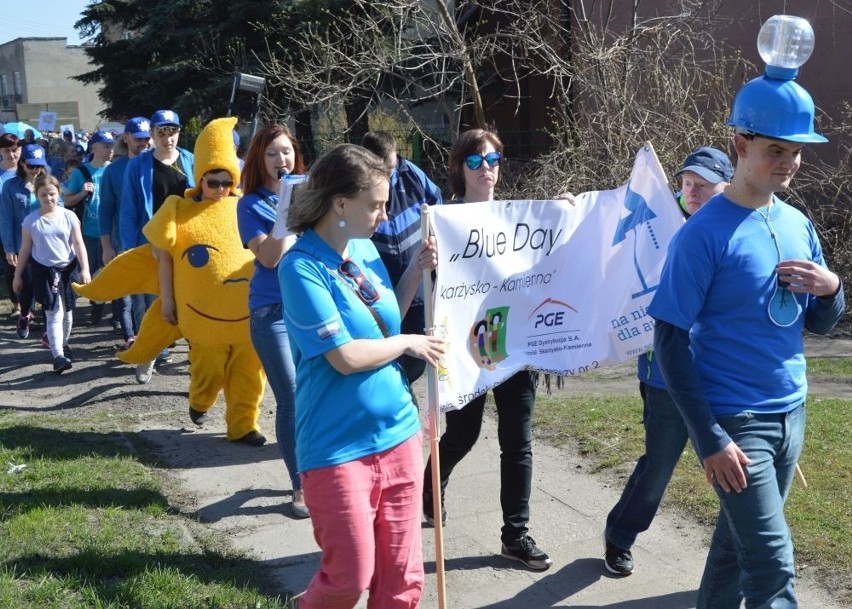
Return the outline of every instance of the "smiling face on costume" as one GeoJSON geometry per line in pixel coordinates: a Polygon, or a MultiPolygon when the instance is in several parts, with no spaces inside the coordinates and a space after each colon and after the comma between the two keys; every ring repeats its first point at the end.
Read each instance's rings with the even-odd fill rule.
{"type": "Polygon", "coordinates": [[[202,176],[201,183],[201,191],[202,199],[207,200],[219,201],[229,195],[234,186],[234,181],[230,173],[224,170],[214,170],[206,173],[202,176]]]}
{"type": "Polygon", "coordinates": [[[291,139],[284,133],[273,139],[264,151],[264,166],[267,178],[265,182],[270,184],[278,182],[278,177],[280,172],[291,174],[295,166],[296,156],[295,150],[291,139]]]}
{"type": "MultiPolygon", "coordinates": [[[[463,171],[465,186],[465,193],[464,198],[466,202],[470,202],[489,201],[493,200],[494,190],[499,177],[500,166],[496,164],[492,166],[484,161],[479,168],[475,170],[471,170],[465,163],[463,166],[463,171]]],[[[484,145],[477,153],[484,156],[489,153],[498,151],[491,142],[486,141],[484,145]]]]}
{"type": "Polygon", "coordinates": [[[378,178],[371,188],[363,190],[355,197],[351,198],[339,197],[335,206],[339,217],[346,222],[346,229],[351,238],[371,238],[381,223],[387,220],[387,207],[389,188],[389,181],[384,178],[378,178]]]}

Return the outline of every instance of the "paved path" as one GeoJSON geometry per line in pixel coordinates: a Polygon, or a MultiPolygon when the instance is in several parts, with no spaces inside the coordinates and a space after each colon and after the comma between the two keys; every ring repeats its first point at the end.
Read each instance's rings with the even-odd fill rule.
{"type": "MultiPolygon", "coordinates": [[[[663,510],[634,549],[636,572],[628,578],[609,577],[603,568],[601,537],[605,516],[621,492],[584,471],[583,463],[567,452],[536,441],[531,534],[555,561],[549,572],[533,572],[499,556],[501,519],[499,508],[498,448],[494,421],[486,420],[479,443],[455,471],[447,497],[449,519],[444,540],[447,576],[447,606],[456,609],[544,609],[554,607],[607,607],[613,609],[687,609],[695,606],[696,592],[705,558],[709,531],[663,510]]],[[[255,558],[271,566],[283,590],[295,592],[303,590],[318,566],[319,554],[309,523],[289,516],[290,487],[275,444],[256,450],[223,442],[219,416],[201,432],[177,421],[171,429],[153,412],[143,430],[194,500],[199,518],[231,537],[235,546],[250,551],[255,558]],[[147,425],[156,420],[156,430],[147,425]]],[[[433,528],[423,528],[427,579],[422,608],[437,608],[433,528]]],[[[797,584],[803,607],[841,609],[805,575],[797,584]]],[[[852,356],[851,341],[808,341],[808,354],[852,356]]],[[[272,430],[269,396],[265,401],[265,429],[272,430]]],[[[625,386],[635,385],[628,371],[625,386]]],[[[367,607],[363,598],[358,608],[367,607]]]]}

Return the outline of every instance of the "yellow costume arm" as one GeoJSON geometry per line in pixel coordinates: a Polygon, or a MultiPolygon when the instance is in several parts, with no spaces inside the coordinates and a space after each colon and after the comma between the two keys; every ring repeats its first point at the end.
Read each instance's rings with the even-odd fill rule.
{"type": "Polygon", "coordinates": [[[104,302],[113,300],[131,294],[159,294],[159,285],[157,271],[158,265],[149,244],[145,244],[127,251],[116,257],[94,277],[90,283],[83,285],[75,283],[71,285],[77,293],[92,300],[104,302]]]}
{"type": "Polygon", "coordinates": [[[178,326],[168,324],[162,317],[159,297],[151,305],[144,317],[136,340],[130,349],[118,352],[117,356],[122,361],[133,364],[138,364],[152,361],[164,349],[183,336],[178,326]]]}

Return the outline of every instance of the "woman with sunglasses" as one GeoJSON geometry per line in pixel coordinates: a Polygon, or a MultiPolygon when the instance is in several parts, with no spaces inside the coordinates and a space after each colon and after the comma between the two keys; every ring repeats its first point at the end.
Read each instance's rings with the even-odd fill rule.
{"type": "MultiPolygon", "coordinates": [[[[18,257],[22,243],[22,224],[25,217],[40,208],[35,192],[34,182],[37,177],[46,172],[46,151],[36,143],[23,146],[15,176],[5,181],[0,198],[0,235],[5,253],[7,266],[17,267],[18,257]]],[[[17,324],[17,335],[24,340],[29,337],[29,328],[32,318],[33,292],[29,265],[20,272],[21,287],[18,297],[20,312],[17,324]]]]}
{"type": "MultiPolygon", "coordinates": [[[[520,371],[492,390],[498,414],[498,438],[500,446],[501,489],[500,496],[504,522],[501,534],[503,557],[519,561],[534,570],[547,570],[553,562],[528,534],[529,506],[532,476],[532,449],[531,428],[537,378],[531,371],[520,371]]],[[[449,176],[453,199],[450,203],[475,203],[492,201],[500,173],[503,145],[497,134],[481,129],[472,129],[461,134],[451,149],[449,157],[449,176]]],[[[444,493],[454,468],[472,448],[479,437],[486,398],[484,393],[459,410],[446,412],[446,427],[439,443],[442,519],[445,523],[444,493]]],[[[425,467],[423,502],[425,520],[434,525],[431,462],[425,467]]]]}
{"type": "Polygon", "coordinates": [[[422,442],[418,414],[397,359],[404,354],[420,358],[435,366],[445,346],[439,337],[399,334],[400,322],[417,290],[422,268],[433,269],[438,259],[432,243],[424,244],[394,288],[370,238],[386,216],[390,173],[380,158],[359,146],[346,144],[334,148],[314,164],[307,183],[290,207],[288,228],[301,236],[278,265],[285,317],[293,347],[296,366],[296,451],[316,539],[323,552],[321,565],[300,601],[300,609],[349,609],[356,606],[362,593],[369,588],[368,606],[389,609],[418,607],[424,579],[420,521],[422,442]]]}
{"type": "Polygon", "coordinates": [[[254,270],[249,289],[250,330],[252,343],[262,363],[276,401],[276,435],[279,449],[290,478],[293,491],[292,512],[296,517],[305,518],[309,516],[296,463],[295,438],[295,370],[286,325],[283,319],[281,293],[278,281],[277,268],[282,256],[295,239],[277,239],[271,236],[277,213],[279,175],[304,174],[305,168],[303,158],[297,143],[286,126],[278,124],[263,126],[256,134],[250,144],[242,174],[243,189],[247,194],[241,198],[237,206],[237,218],[241,241],[255,255],[254,270]]]}
{"type": "MultiPolygon", "coordinates": [[[[265,380],[265,373],[250,341],[247,304],[252,260],[238,236],[236,206],[240,192],[237,186],[240,176],[239,162],[233,144],[233,129],[237,121],[235,117],[213,119],[199,133],[194,150],[194,188],[188,189],[183,197],[171,195],[142,230],[158,260],[160,319],[153,319],[156,308],[150,309],[140,328],[140,333],[129,352],[152,354],[150,350],[183,335],[190,344],[189,418],[195,425],[201,426],[208,420],[208,411],[216,404],[220,391],[224,397],[227,440],[255,447],[261,447],[266,441],[257,424],[265,380]]],[[[123,257],[118,257],[111,264],[119,262],[123,257]]]]}

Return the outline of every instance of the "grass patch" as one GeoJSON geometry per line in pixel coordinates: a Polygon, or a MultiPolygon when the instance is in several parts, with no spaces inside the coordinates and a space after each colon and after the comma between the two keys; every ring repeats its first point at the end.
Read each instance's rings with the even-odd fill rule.
{"type": "Polygon", "coordinates": [[[139,461],[132,436],[117,432],[117,420],[96,415],[82,421],[66,417],[10,414],[0,414],[0,551],[0,609],[86,608],[113,609],[136,607],[155,609],[234,608],[270,609],[287,607],[287,600],[263,593],[271,587],[263,578],[263,566],[231,549],[198,523],[172,509],[165,494],[165,481],[139,461]],[[8,464],[26,464],[26,468],[14,474],[5,474],[8,464]]]}
{"type": "Polygon", "coordinates": [[[807,372],[810,377],[826,377],[830,378],[837,377],[841,377],[848,380],[852,377],[852,358],[836,357],[812,357],[807,359],[807,372]]]}
{"type": "MultiPolygon", "coordinates": [[[[807,490],[795,483],[786,507],[786,512],[796,545],[797,563],[800,568],[815,568],[844,601],[852,602],[852,536],[850,530],[852,514],[852,428],[848,423],[852,401],[839,399],[811,398],[807,404],[808,417],[805,446],[800,463],[809,484],[807,490]]],[[[547,396],[540,392],[537,398],[534,427],[538,436],[553,444],[578,450],[589,463],[593,472],[620,479],[614,484],[623,486],[636,461],[644,452],[644,428],[642,422],[642,403],[637,389],[635,393],[591,396],[564,393],[547,396]]],[[[718,499],[704,478],[691,445],[687,445],[664,499],[665,504],[693,517],[703,524],[714,524],[718,509],[718,499]]],[[[823,358],[815,359],[811,374],[835,376],[838,370],[848,370],[851,362],[823,358]]]]}

